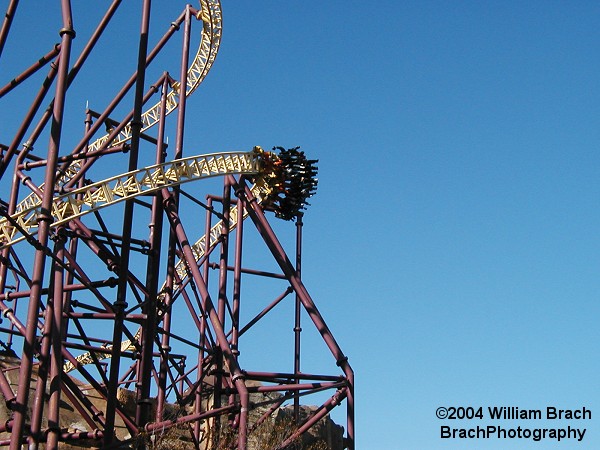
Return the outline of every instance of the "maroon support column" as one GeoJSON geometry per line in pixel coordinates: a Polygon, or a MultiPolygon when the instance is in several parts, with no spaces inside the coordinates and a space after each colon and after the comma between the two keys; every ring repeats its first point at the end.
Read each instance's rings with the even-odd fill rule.
{"type": "MultiPolygon", "coordinates": [[[[294,352],[294,372],[297,376],[301,369],[300,363],[301,363],[301,318],[301,303],[298,295],[296,295],[295,302],[295,314],[294,335],[295,339],[294,352]]],[[[298,278],[301,278],[301,263],[302,233],[302,228],[303,224],[302,219],[302,215],[301,213],[297,215],[296,224],[296,271],[298,278]]],[[[294,420],[297,427],[300,419],[299,413],[300,409],[300,394],[297,390],[294,394],[294,420]]],[[[296,383],[299,383],[300,379],[296,378],[296,383]]]]}
{"type": "Polygon", "coordinates": [[[183,257],[186,261],[191,272],[192,277],[198,289],[203,300],[206,309],[205,311],[213,328],[219,349],[223,354],[230,372],[232,381],[235,386],[240,397],[240,420],[238,432],[238,450],[246,450],[249,398],[249,394],[244,382],[244,376],[231,350],[221,322],[216,311],[206,285],[201,275],[198,267],[188,238],[179,219],[172,195],[166,190],[162,191],[165,204],[165,210],[172,228],[176,236],[183,253],[183,257]]]}
{"type": "Polygon", "coordinates": [[[354,375],[347,358],[343,353],[298,275],[266,218],[262,209],[254,199],[250,190],[246,185],[245,193],[249,206],[249,215],[278,264],[294,289],[309,316],[315,325],[335,359],[336,363],[342,370],[346,376],[348,386],[346,393],[348,400],[348,414],[347,429],[349,450],[354,450],[354,399],[353,395],[354,375]]]}
{"type": "Polygon", "coordinates": [[[27,329],[23,345],[22,358],[19,374],[20,383],[18,388],[13,427],[10,444],[10,450],[19,450],[21,445],[24,432],[29,396],[30,383],[36,342],[38,315],[40,305],[47,246],[50,227],[52,220],[51,210],[53,201],[53,187],[55,183],[55,173],[59,151],[67,81],[67,76],[70,58],[71,44],[75,34],[72,24],[71,6],[69,0],[62,0],[62,9],[63,27],[60,31],[61,37],[61,50],[59,58],[59,64],[50,141],[47,158],[48,162],[45,175],[45,189],[38,221],[38,244],[34,258],[34,273],[27,317],[27,329]]]}
{"type": "MultiPolygon", "coordinates": [[[[106,426],[104,440],[104,445],[109,446],[113,442],[117,393],[119,378],[121,348],[118,344],[122,339],[122,333],[124,325],[124,311],[127,306],[128,273],[130,254],[134,206],[133,200],[127,200],[125,204],[123,218],[121,259],[116,301],[113,306],[116,315],[113,332],[113,342],[117,345],[113,345],[111,362],[110,366],[106,418],[106,426]]],[[[134,112],[131,124],[132,134],[128,171],[137,169],[141,128],[142,128],[142,113],[146,67],[151,0],[144,0],[142,7],[142,16],[138,55],[137,73],[135,89],[134,112]]]]}
{"type": "Polygon", "coordinates": [[[58,442],[61,431],[59,424],[60,406],[60,401],[62,386],[63,359],[61,350],[64,331],[62,326],[63,320],[63,296],[64,271],[61,264],[64,259],[64,247],[65,239],[61,232],[58,234],[56,245],[56,251],[57,263],[54,268],[54,285],[52,303],[52,317],[46,317],[52,324],[50,371],[48,418],[47,450],[56,450],[58,447],[58,442]]]}

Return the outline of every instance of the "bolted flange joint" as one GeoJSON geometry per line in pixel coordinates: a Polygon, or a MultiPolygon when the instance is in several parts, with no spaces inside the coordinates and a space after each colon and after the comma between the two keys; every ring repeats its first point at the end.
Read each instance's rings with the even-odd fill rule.
{"type": "Polygon", "coordinates": [[[71,28],[62,28],[59,30],[59,34],[61,37],[66,34],[67,36],[68,34],[71,38],[75,38],[76,36],[76,32],[71,28]]]}

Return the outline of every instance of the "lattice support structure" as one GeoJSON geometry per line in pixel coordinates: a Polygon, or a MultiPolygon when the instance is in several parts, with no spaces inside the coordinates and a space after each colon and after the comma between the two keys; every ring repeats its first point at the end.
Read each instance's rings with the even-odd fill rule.
{"type": "MultiPolygon", "coordinates": [[[[74,13],[68,0],[60,1],[59,44],[32,58],[33,64],[8,75],[13,79],[0,80],[0,106],[5,113],[24,99],[32,99],[14,128],[0,130],[0,396],[0,447],[56,449],[68,444],[76,448],[166,448],[175,441],[180,448],[210,450],[221,448],[254,449],[259,427],[276,421],[285,409],[291,407],[293,424],[270,445],[274,450],[289,448],[322,421],[337,406],[345,407],[347,420],[341,446],[354,450],[354,374],[301,278],[302,211],[316,186],[314,161],[306,160],[302,152],[282,149],[281,156],[255,147],[245,151],[210,153],[185,149],[186,103],[214,64],[221,40],[221,6],[219,0],[201,0],[196,7],[182,5],[172,18],[152,16],[150,0],[135,5],[112,1],[94,30],[77,30],[78,39],[87,39],[83,47],[74,47],[74,13]],[[139,27],[136,69],[99,112],[86,107],[80,136],[73,136],[74,124],[66,124],[64,118],[73,116],[68,105],[77,104],[79,72],[105,42],[113,20],[121,14],[128,16],[133,28],[139,27]],[[284,304],[290,304],[291,345],[287,362],[267,362],[263,371],[254,356],[260,348],[281,341],[270,319],[284,304]],[[303,328],[313,327],[332,363],[317,374],[302,372],[303,328]],[[292,258],[274,231],[272,214],[290,221],[292,258]],[[149,31],[161,26],[167,30],[156,42],[148,42],[149,31]],[[155,60],[170,61],[174,74],[151,65],[155,60]],[[309,414],[301,413],[302,404],[317,404],[309,414]],[[172,150],[167,143],[167,131],[176,134],[172,150]],[[179,38],[181,45],[172,51],[169,43],[179,38]],[[266,342],[252,336],[266,334],[266,342]]],[[[10,72],[4,62],[11,49],[18,19],[32,13],[20,2],[11,0],[0,33],[0,64],[3,76],[10,72]]]]}

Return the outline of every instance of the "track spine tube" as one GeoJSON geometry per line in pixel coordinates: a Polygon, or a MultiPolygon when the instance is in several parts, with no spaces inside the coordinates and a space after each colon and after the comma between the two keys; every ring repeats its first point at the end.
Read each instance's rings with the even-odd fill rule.
{"type": "Polygon", "coordinates": [[[233,283],[232,316],[232,329],[231,344],[232,350],[237,359],[239,355],[239,341],[240,319],[241,291],[242,263],[243,241],[243,230],[244,212],[245,206],[241,198],[237,200],[237,217],[236,236],[234,256],[235,259],[233,269],[234,278],[233,283]]]}
{"type": "MultiPolygon", "coordinates": [[[[46,390],[50,366],[51,366],[51,352],[53,341],[53,337],[57,332],[60,339],[60,328],[54,327],[54,310],[57,303],[62,301],[63,294],[62,269],[62,265],[58,263],[61,259],[63,255],[64,241],[64,237],[60,233],[57,237],[54,252],[57,260],[53,261],[51,271],[53,275],[52,286],[53,286],[52,293],[49,293],[44,317],[39,354],[38,359],[40,361],[36,383],[36,386],[31,417],[31,425],[30,448],[38,449],[41,437],[42,418],[44,410],[46,398],[46,390]]],[[[60,346],[58,350],[60,356],[60,346]]]]}

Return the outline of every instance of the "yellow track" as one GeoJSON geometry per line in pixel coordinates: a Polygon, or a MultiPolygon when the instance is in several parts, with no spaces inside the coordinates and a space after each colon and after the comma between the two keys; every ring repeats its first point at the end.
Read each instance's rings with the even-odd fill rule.
{"type": "MultiPolygon", "coordinates": [[[[75,218],[128,199],[153,193],[161,189],[213,176],[233,174],[258,174],[259,164],[257,152],[250,152],[235,152],[194,156],[148,167],[109,178],[55,197],[52,208],[53,226],[64,224],[75,218]]],[[[5,218],[0,220],[0,249],[9,246],[26,238],[20,231],[22,230],[29,234],[37,232],[37,217],[42,204],[38,203],[22,209],[9,220],[5,218]]]]}
{"type": "MultiPolygon", "coordinates": [[[[155,192],[161,189],[212,176],[234,174],[258,174],[259,164],[257,151],[247,152],[234,152],[190,157],[144,168],[109,178],[55,197],[52,208],[53,226],[58,226],[78,217],[125,200],[155,192]]],[[[194,92],[212,67],[220,46],[222,27],[222,18],[220,0],[200,0],[200,11],[195,18],[204,21],[199,48],[187,72],[186,97],[194,92]]],[[[10,219],[0,218],[0,249],[11,246],[27,237],[22,232],[31,235],[37,233],[37,216],[40,211],[41,198],[33,192],[19,203],[10,219]]],[[[167,94],[166,107],[163,112],[159,102],[142,114],[142,132],[149,129],[178,107],[180,84],[174,83],[167,94]]],[[[217,244],[223,226],[222,221],[212,227],[209,234],[201,237],[192,247],[197,262],[201,259],[208,245],[209,250],[217,244]]],[[[81,161],[76,160],[62,172],[57,182],[57,191],[81,170],[81,161]]],[[[251,190],[260,203],[270,191],[263,177],[257,177],[251,190]]],[[[130,140],[132,131],[130,123],[111,141],[111,146],[117,146],[130,140]]],[[[88,152],[100,150],[109,138],[108,133],[89,144],[88,152]]],[[[231,206],[230,211],[229,229],[233,230],[237,226],[238,206],[231,206]]],[[[184,261],[179,261],[175,266],[180,282],[188,278],[184,261]]],[[[95,360],[89,352],[76,357],[79,364],[88,364],[95,360]]],[[[112,345],[106,345],[107,353],[94,353],[97,359],[111,358],[112,345]]],[[[130,340],[121,342],[121,351],[134,349],[130,340]]],[[[67,362],[64,366],[65,373],[75,369],[73,363],[67,362]]],[[[139,340],[140,328],[134,338],[139,340]]]]}
{"type": "MultiPolygon", "coordinates": [[[[200,43],[196,54],[187,72],[186,97],[194,92],[204,79],[213,65],[220,46],[222,29],[222,17],[220,0],[200,0],[200,10],[196,17],[203,22],[200,43]]],[[[171,88],[167,94],[167,104],[165,111],[161,111],[161,106],[159,102],[142,114],[142,132],[157,124],[162,116],[166,116],[178,107],[179,94],[177,86],[171,88]]],[[[37,226],[28,214],[41,205],[41,199],[37,194],[31,193],[17,205],[13,218],[20,224],[23,223],[25,232],[32,232],[37,226]]],[[[0,247],[9,246],[23,239],[22,235],[18,238],[16,229],[4,219],[0,223],[0,247]]],[[[57,182],[57,189],[78,173],[81,168],[81,161],[76,160],[63,172],[57,182]]],[[[115,146],[131,140],[131,126],[127,125],[110,145],[115,146]]],[[[88,151],[98,150],[106,141],[109,136],[108,134],[90,143],[88,151]]],[[[40,190],[43,190],[44,185],[40,185],[40,190]]]]}
{"type": "MultiPolygon", "coordinates": [[[[234,174],[257,174],[260,168],[257,151],[236,152],[196,156],[148,167],[109,178],[55,197],[52,208],[53,226],[58,226],[78,217],[125,200],[155,192],[161,189],[212,176],[234,174]]],[[[222,27],[222,18],[220,0],[200,0],[200,10],[196,17],[203,22],[200,44],[197,52],[187,72],[186,97],[194,92],[212,67],[220,46],[222,27]]],[[[15,213],[9,219],[0,219],[0,249],[10,246],[26,238],[23,232],[29,235],[37,233],[37,216],[40,211],[41,199],[37,194],[31,193],[17,205],[15,213]]],[[[167,95],[165,111],[159,102],[142,114],[142,132],[149,129],[178,107],[180,83],[173,83],[167,95]]],[[[208,245],[209,250],[217,244],[223,226],[222,221],[214,225],[207,236],[202,236],[192,247],[197,262],[201,259],[208,245]]],[[[82,162],[77,159],[62,172],[57,182],[57,191],[80,171],[82,162]]],[[[259,176],[251,189],[260,203],[269,192],[265,179],[259,176]]],[[[111,147],[130,141],[132,134],[130,123],[111,142],[111,147]]],[[[108,133],[89,144],[88,152],[100,150],[109,138],[108,133]]],[[[231,206],[229,227],[232,231],[237,226],[238,206],[231,206]]],[[[180,282],[188,278],[184,261],[176,263],[176,270],[180,282]]],[[[89,352],[76,357],[80,364],[92,363],[94,359],[89,352]]],[[[107,353],[95,353],[97,359],[111,358],[112,345],[106,345],[107,353]]],[[[130,340],[121,342],[121,351],[134,349],[130,340]]],[[[68,361],[64,366],[65,373],[76,367],[68,361]]],[[[140,330],[135,334],[135,339],[139,338],[140,330]]]]}
{"type": "MultiPolygon", "coordinates": [[[[197,262],[204,256],[206,248],[206,240],[208,237],[208,249],[213,248],[219,241],[222,231],[223,221],[219,221],[212,227],[208,235],[203,235],[199,240],[195,242],[192,248],[196,262],[197,262]]],[[[86,365],[92,363],[96,360],[103,360],[111,358],[113,345],[109,344],[105,346],[106,352],[88,352],[82,354],[76,357],[76,361],[81,365],[86,365]]],[[[251,189],[253,195],[260,204],[271,191],[263,177],[258,177],[251,189]]],[[[229,228],[230,232],[236,228],[239,210],[237,205],[230,206],[229,228]]],[[[188,277],[185,261],[179,260],[176,264],[176,270],[180,284],[188,277]]],[[[128,351],[135,351],[136,347],[131,340],[126,340],[121,342],[121,352],[128,351]]],[[[75,365],[69,361],[65,361],[63,371],[67,373],[77,368],[75,365]]],[[[142,329],[140,326],[134,336],[135,341],[139,340],[142,329]]],[[[163,284],[158,298],[164,298],[165,285],[163,284]]],[[[244,219],[247,215],[247,210],[244,208],[244,219]]],[[[176,285],[174,289],[178,289],[180,285],[176,285]]]]}

